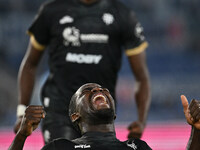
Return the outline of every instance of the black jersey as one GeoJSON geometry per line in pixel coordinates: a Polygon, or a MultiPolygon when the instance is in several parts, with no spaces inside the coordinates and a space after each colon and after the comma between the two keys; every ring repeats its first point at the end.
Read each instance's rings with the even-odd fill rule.
{"type": "Polygon", "coordinates": [[[97,83],[109,89],[112,95],[114,95],[115,87],[117,78],[117,74],[120,68],[122,55],[122,46],[126,51],[127,55],[137,54],[147,47],[147,44],[143,35],[143,29],[132,11],[126,7],[122,3],[115,0],[99,0],[91,5],[87,5],[78,0],[55,0],[43,5],[28,31],[31,34],[32,44],[39,49],[48,45],[49,61],[50,71],[53,76],[52,80],[54,80],[59,89],[64,93],[68,100],[69,100],[74,92],[83,84],[92,82],[97,83]]]}
{"type": "Polygon", "coordinates": [[[55,140],[44,147],[42,150],[78,150],[82,149],[95,150],[151,150],[151,149],[147,144],[147,143],[141,140],[137,139],[133,139],[122,142],[118,140],[113,132],[104,133],[96,132],[87,132],[89,133],[85,133],[81,138],[76,139],[71,142],[71,141],[65,139],[61,139],[55,140]]]}

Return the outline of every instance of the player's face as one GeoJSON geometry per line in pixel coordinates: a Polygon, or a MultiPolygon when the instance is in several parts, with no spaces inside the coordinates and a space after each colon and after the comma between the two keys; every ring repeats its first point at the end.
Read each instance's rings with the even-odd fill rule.
{"type": "Polygon", "coordinates": [[[82,86],[77,92],[78,96],[77,100],[77,104],[79,107],[83,107],[83,108],[87,107],[92,110],[110,109],[114,109],[114,101],[108,89],[104,88],[97,84],[93,83],[89,83],[82,86]]]}
{"type": "Polygon", "coordinates": [[[77,95],[77,100],[76,102],[77,106],[77,110],[80,114],[83,119],[91,121],[92,120],[98,122],[105,121],[106,123],[109,122],[113,121],[115,117],[115,110],[114,101],[108,89],[104,88],[97,84],[93,83],[83,85],[76,93],[77,95]]]}

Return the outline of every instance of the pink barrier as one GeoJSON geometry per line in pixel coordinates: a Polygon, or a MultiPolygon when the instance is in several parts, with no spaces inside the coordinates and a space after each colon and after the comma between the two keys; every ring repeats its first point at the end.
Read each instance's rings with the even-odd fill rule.
{"type": "MultiPolygon", "coordinates": [[[[186,149],[187,142],[189,138],[190,134],[190,130],[191,130],[190,126],[186,123],[185,122],[169,123],[165,122],[167,123],[149,123],[145,130],[144,134],[143,135],[142,140],[146,141],[150,147],[154,150],[182,150],[186,149]]],[[[116,129],[117,133],[116,131],[117,137],[121,140],[126,140],[127,133],[128,133],[125,129],[126,126],[122,125],[118,125],[116,129]]]]}
{"type": "MultiPolygon", "coordinates": [[[[151,146],[153,150],[184,150],[187,144],[188,139],[190,135],[190,126],[185,123],[186,122],[168,123],[161,123],[157,122],[159,123],[149,123],[145,130],[144,134],[142,138],[145,141],[151,146]]],[[[24,150],[36,150],[40,149],[43,145],[43,141],[41,133],[39,129],[37,129],[27,140],[24,147],[24,150]]],[[[8,129],[2,128],[0,130],[0,150],[7,150],[14,137],[14,135],[11,128],[8,129]]],[[[126,125],[122,124],[117,124],[116,127],[116,133],[117,137],[121,140],[126,140],[126,137],[128,132],[126,129],[126,125]]]]}

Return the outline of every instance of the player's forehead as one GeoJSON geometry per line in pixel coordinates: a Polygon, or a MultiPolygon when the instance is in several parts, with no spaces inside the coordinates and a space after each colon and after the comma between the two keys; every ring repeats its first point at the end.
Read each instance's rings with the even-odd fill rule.
{"type": "Polygon", "coordinates": [[[98,84],[94,83],[88,83],[83,85],[77,90],[76,94],[77,96],[81,94],[84,90],[89,89],[87,90],[91,90],[96,87],[102,87],[98,84]]]}
{"type": "Polygon", "coordinates": [[[88,83],[86,84],[85,84],[79,88],[80,93],[81,92],[85,90],[85,89],[89,89],[90,90],[96,87],[102,87],[98,84],[94,83],[88,83]]]}
{"type": "Polygon", "coordinates": [[[81,101],[80,97],[84,91],[85,90],[91,90],[96,87],[101,87],[101,86],[95,83],[88,83],[83,85],[76,91],[75,95],[76,99],[76,105],[80,103],[81,101]]]}

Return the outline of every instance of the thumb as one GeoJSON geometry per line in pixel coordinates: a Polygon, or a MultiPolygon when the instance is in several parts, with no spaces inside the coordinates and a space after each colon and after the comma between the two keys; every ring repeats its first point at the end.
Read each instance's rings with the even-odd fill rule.
{"type": "Polygon", "coordinates": [[[189,103],[188,105],[188,101],[187,98],[183,95],[181,95],[181,99],[184,111],[185,113],[187,111],[188,107],[189,103]]]}

